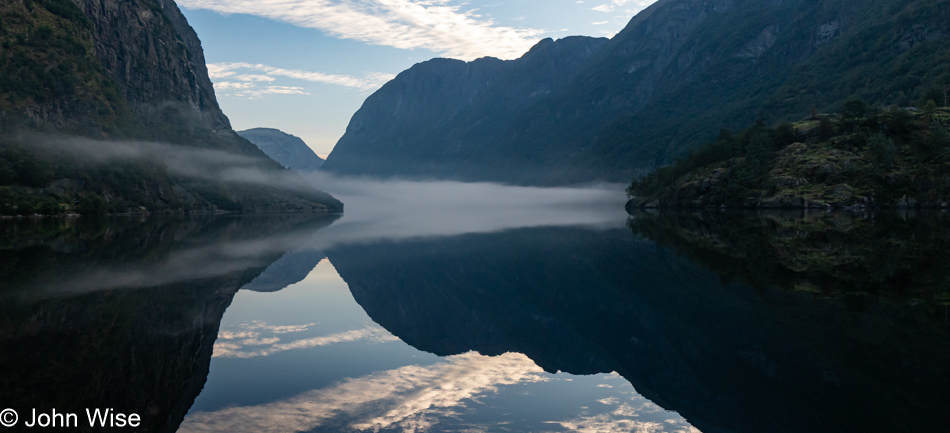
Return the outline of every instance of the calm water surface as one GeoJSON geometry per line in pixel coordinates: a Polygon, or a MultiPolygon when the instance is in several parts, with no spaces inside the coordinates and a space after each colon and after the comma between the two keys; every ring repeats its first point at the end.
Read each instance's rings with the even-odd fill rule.
{"type": "Polygon", "coordinates": [[[15,408],[23,418],[32,410],[78,412],[94,406],[141,414],[144,424],[134,431],[191,432],[477,432],[660,432],[945,431],[950,415],[950,345],[947,316],[950,277],[950,219],[941,214],[643,214],[631,216],[608,209],[552,210],[534,225],[529,219],[464,215],[416,224],[393,215],[170,218],[0,222],[0,318],[0,406],[15,408]]]}

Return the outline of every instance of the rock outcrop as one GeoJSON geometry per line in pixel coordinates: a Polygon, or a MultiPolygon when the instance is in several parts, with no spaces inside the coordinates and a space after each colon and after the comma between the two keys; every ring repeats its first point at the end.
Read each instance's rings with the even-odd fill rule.
{"type": "Polygon", "coordinates": [[[218,130],[230,130],[230,123],[218,106],[206,66],[200,41],[173,0],[143,0],[127,1],[105,0],[75,0],[92,23],[95,55],[102,61],[106,74],[120,86],[124,99],[128,102],[136,116],[142,119],[157,117],[170,106],[185,110],[183,116],[218,130]]]}

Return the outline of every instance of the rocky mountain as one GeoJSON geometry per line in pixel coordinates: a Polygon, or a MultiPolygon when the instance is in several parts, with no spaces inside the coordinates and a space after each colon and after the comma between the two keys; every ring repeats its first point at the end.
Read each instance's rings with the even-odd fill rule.
{"type": "Polygon", "coordinates": [[[467,64],[440,59],[415,65],[372,95],[355,115],[325,167],[339,173],[453,178],[465,180],[488,180],[524,184],[568,184],[598,179],[627,182],[634,176],[669,163],[716,136],[721,128],[740,129],[760,119],[767,123],[805,118],[813,108],[823,112],[836,111],[850,95],[857,95],[873,105],[915,105],[931,93],[950,84],[950,0],[833,0],[820,2],[812,0],[661,0],[640,13],[609,42],[591,42],[582,51],[558,50],[579,41],[543,41],[521,59],[507,63],[485,58],[467,64]],[[527,64],[533,59],[547,59],[540,63],[554,66],[570,58],[569,69],[524,67],[498,81],[498,76],[484,73],[492,65],[527,64]],[[483,88],[504,88],[508,99],[484,98],[483,88]],[[563,82],[545,87],[553,70],[560,71],[563,82]],[[537,87],[514,85],[538,82],[537,87]]]}
{"type": "Polygon", "coordinates": [[[118,2],[95,0],[24,0],[0,4],[0,169],[0,186],[5,214],[58,213],[119,213],[144,209],[151,212],[301,210],[331,211],[343,209],[339,201],[308,186],[235,133],[216,102],[198,38],[173,0],[135,0],[118,2]],[[216,178],[180,174],[173,153],[189,148],[226,154],[215,159],[241,162],[241,169],[253,169],[261,176],[281,180],[267,183],[236,182],[228,177],[216,178]],[[129,143],[159,142],[178,146],[140,158],[127,157],[107,164],[101,161],[103,141],[116,144],[120,150],[129,143]],[[85,142],[72,141],[70,156],[49,143],[63,141],[68,137],[84,137],[85,142]],[[293,193],[282,187],[287,183],[294,184],[293,193]]]}
{"type": "Polygon", "coordinates": [[[254,144],[270,157],[285,167],[301,172],[312,172],[321,168],[325,160],[314,153],[312,149],[300,138],[283,132],[277,129],[267,128],[254,128],[237,132],[237,134],[254,144]]]}

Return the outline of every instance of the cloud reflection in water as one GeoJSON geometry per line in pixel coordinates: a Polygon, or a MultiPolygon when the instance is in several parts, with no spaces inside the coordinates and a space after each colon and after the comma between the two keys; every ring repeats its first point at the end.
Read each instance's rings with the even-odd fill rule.
{"type": "Polygon", "coordinates": [[[224,358],[250,358],[269,355],[295,349],[308,349],[338,343],[359,341],[363,340],[374,343],[397,341],[399,339],[379,326],[368,326],[362,329],[352,330],[319,337],[298,339],[283,343],[277,335],[303,332],[308,331],[312,324],[293,326],[272,326],[262,322],[255,322],[239,325],[235,331],[224,330],[218,333],[218,340],[215,344],[213,357],[224,358]],[[272,335],[263,335],[267,331],[272,335]]]}
{"type": "Polygon", "coordinates": [[[490,357],[472,352],[446,358],[445,362],[429,366],[411,365],[358,378],[346,380],[330,388],[310,391],[285,400],[256,406],[231,407],[212,412],[201,412],[190,415],[180,427],[180,432],[299,432],[339,423],[338,418],[347,420],[343,427],[348,430],[371,431],[393,428],[406,432],[425,431],[432,425],[434,416],[443,416],[454,408],[464,405],[464,401],[497,391],[499,386],[544,381],[543,370],[525,355],[512,353],[490,357]]]}

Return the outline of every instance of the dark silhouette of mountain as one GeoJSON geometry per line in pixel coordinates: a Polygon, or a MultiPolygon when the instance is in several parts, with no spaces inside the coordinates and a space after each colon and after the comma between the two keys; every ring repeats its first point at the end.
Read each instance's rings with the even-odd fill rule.
{"type": "Polygon", "coordinates": [[[312,172],[318,170],[326,160],[316,155],[310,147],[300,138],[273,128],[254,128],[237,132],[237,134],[254,144],[270,157],[285,167],[301,172],[312,172]]]}
{"type": "Polygon", "coordinates": [[[813,107],[823,112],[837,111],[847,98],[856,94],[872,105],[914,105],[950,86],[950,3],[946,0],[833,0],[827,1],[799,0],[661,0],[640,13],[609,42],[572,39],[542,42],[519,60],[507,62],[484,58],[468,63],[439,59],[419,64],[397,76],[365,101],[327,161],[326,170],[346,174],[485,180],[522,184],[568,184],[599,179],[622,182],[666,164],[718,135],[720,128],[743,129],[758,119],[767,122],[803,119],[813,107]]]}
{"type": "Polygon", "coordinates": [[[274,292],[279,291],[306,278],[309,274],[326,256],[322,251],[306,251],[289,252],[276,261],[257,277],[249,283],[243,286],[242,289],[258,292],[274,292]]]}
{"type": "MultiPolygon", "coordinates": [[[[487,168],[479,162],[496,158],[481,142],[504,138],[502,134],[518,114],[533,103],[548,97],[566,85],[608,41],[602,38],[572,37],[555,41],[544,39],[518,60],[505,61],[488,57],[469,62],[447,59],[434,59],[416,65],[400,74],[368,98],[351,120],[346,132],[327,159],[324,169],[338,174],[355,175],[422,177],[451,177],[455,171],[463,176],[468,172],[487,168]]],[[[505,152],[496,156],[506,160],[505,152]]]]}
{"type": "Polygon", "coordinates": [[[518,351],[527,355],[546,371],[579,374],[618,372],[635,386],[636,391],[668,410],[674,410],[703,432],[739,432],[940,431],[950,419],[944,408],[950,383],[944,367],[950,356],[944,312],[918,303],[895,303],[868,298],[864,310],[849,308],[850,303],[836,298],[817,298],[809,292],[724,284],[720,277],[623,229],[599,231],[576,228],[541,228],[456,237],[334,247],[326,252],[359,303],[375,321],[415,348],[445,356],[474,350],[489,356],[518,351]]]}
{"type": "Polygon", "coordinates": [[[125,220],[101,221],[95,219],[0,222],[0,310],[3,318],[0,322],[0,396],[5,406],[19,411],[21,427],[34,407],[39,412],[79,413],[79,427],[69,431],[103,431],[86,425],[85,408],[100,408],[141,415],[142,425],[134,431],[174,433],[205,384],[220,321],[234,294],[288,250],[300,247],[300,239],[334,221],[332,216],[289,215],[276,217],[152,218],[143,221],[125,220]],[[236,247],[246,243],[262,247],[253,250],[245,248],[235,257],[236,247]]]}
{"type": "Polygon", "coordinates": [[[251,143],[236,134],[217,104],[205,64],[200,42],[173,0],[135,0],[116,2],[93,0],[38,0],[22,2],[7,2],[0,6],[0,42],[4,47],[0,55],[0,195],[15,208],[2,210],[3,214],[61,213],[69,211],[84,213],[123,213],[141,206],[152,212],[219,211],[257,212],[267,210],[342,211],[342,203],[288,173],[251,143]],[[91,140],[73,140],[80,156],[101,156],[103,139],[129,148],[139,141],[162,142],[196,150],[223,152],[220,162],[234,157],[267,176],[284,178],[280,185],[248,183],[181,175],[165,161],[150,155],[147,160],[123,159],[104,164],[49,148],[49,144],[68,137],[82,137],[91,140]],[[52,195],[55,181],[74,186],[52,195]]]}

